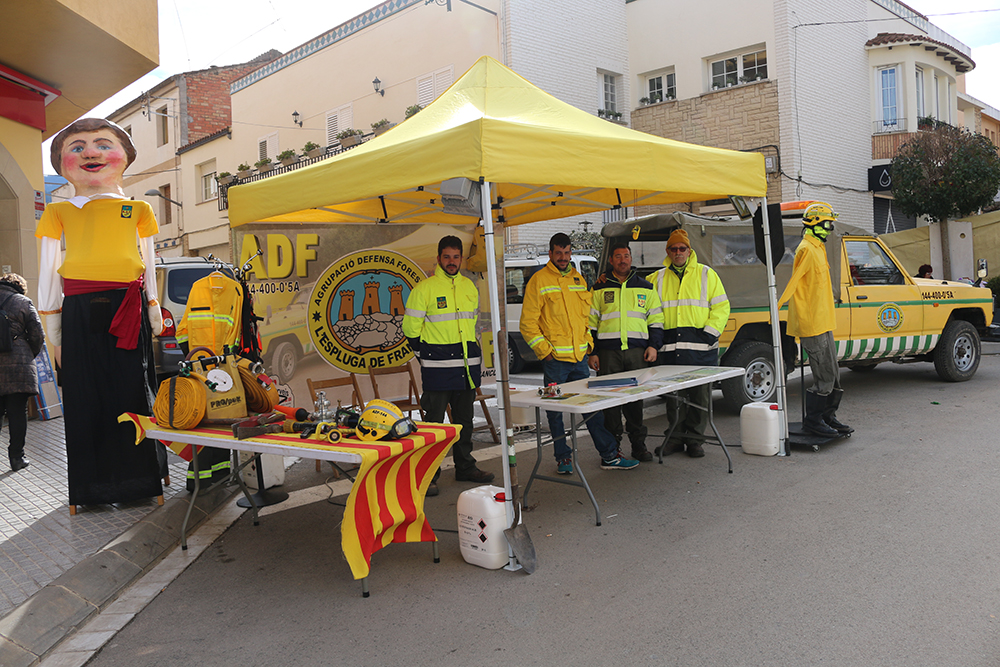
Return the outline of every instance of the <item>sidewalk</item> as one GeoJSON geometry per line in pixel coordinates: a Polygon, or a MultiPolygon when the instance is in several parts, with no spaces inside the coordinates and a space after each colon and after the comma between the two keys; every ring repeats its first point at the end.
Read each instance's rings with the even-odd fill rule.
{"type": "MultiPolygon", "coordinates": [[[[171,486],[164,488],[164,507],[158,507],[155,498],[131,503],[80,508],[76,516],[69,515],[64,426],[62,417],[47,421],[33,420],[28,423],[26,454],[31,466],[15,473],[7,466],[6,455],[9,433],[5,427],[0,435],[3,456],[0,477],[0,666],[36,665],[39,658],[112,600],[177,543],[188,496],[185,489],[186,462],[170,453],[171,486]]],[[[222,488],[206,498],[200,498],[190,524],[196,527],[233,492],[222,488]]]]}

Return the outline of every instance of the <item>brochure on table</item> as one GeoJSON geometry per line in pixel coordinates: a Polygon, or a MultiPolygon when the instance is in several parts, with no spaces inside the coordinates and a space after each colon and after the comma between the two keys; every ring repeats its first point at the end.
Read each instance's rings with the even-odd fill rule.
{"type": "Polygon", "coordinates": [[[634,395],[638,397],[644,394],[661,393],[663,388],[684,382],[728,373],[732,369],[725,367],[703,367],[690,370],[690,367],[674,369],[668,366],[661,366],[647,369],[634,376],[638,384],[618,387],[588,387],[587,393],[572,392],[550,397],[541,397],[543,401],[566,405],[586,405],[625,395],[634,395]]]}

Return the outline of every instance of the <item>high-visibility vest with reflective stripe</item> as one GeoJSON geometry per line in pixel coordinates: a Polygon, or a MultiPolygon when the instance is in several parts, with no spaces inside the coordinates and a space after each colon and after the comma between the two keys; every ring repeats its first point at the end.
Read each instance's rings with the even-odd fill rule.
{"type": "Polygon", "coordinates": [[[551,354],[560,361],[579,362],[594,347],[588,323],[591,303],[591,294],[582,275],[572,265],[564,276],[549,262],[532,276],[526,285],[519,328],[523,337],[540,360],[551,354]]]}
{"type": "Polygon", "coordinates": [[[454,391],[479,387],[481,378],[481,353],[476,337],[476,323],[478,315],[478,290],[471,280],[460,274],[451,277],[438,265],[434,275],[423,280],[414,287],[407,300],[403,322],[403,332],[418,356],[424,390],[454,391]]]}
{"type": "Polygon", "coordinates": [[[721,280],[716,272],[708,266],[698,263],[696,253],[692,250],[681,279],[670,266],[669,257],[664,263],[666,267],[653,275],[652,280],[663,307],[663,344],[660,351],[672,355],[670,363],[700,364],[716,364],[718,359],[718,338],[725,326],[730,312],[730,304],[721,280]]]}
{"type": "Polygon", "coordinates": [[[195,282],[192,286],[183,316],[176,329],[176,338],[179,343],[187,343],[190,349],[201,347],[207,347],[217,354],[223,353],[223,347],[237,344],[240,335],[243,301],[243,294],[239,283],[219,272],[214,272],[195,282]]]}
{"type": "Polygon", "coordinates": [[[631,347],[644,349],[649,346],[658,347],[662,344],[663,314],[658,295],[652,284],[632,271],[623,284],[612,272],[607,272],[599,277],[593,289],[589,322],[595,349],[626,350],[631,347]]]}

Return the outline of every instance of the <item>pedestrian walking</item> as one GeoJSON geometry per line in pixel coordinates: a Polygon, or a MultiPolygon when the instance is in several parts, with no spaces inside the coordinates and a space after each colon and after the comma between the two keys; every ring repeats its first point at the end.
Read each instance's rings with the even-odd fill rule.
{"type": "Polygon", "coordinates": [[[5,414],[9,430],[8,456],[11,470],[15,472],[27,467],[29,463],[25,455],[27,423],[27,403],[30,397],[38,393],[37,371],[34,359],[42,349],[44,334],[39,316],[31,300],[26,295],[27,285],[25,279],[18,274],[8,273],[0,277],[0,318],[6,319],[6,326],[0,321],[0,333],[6,329],[6,334],[0,342],[0,427],[5,414]]]}

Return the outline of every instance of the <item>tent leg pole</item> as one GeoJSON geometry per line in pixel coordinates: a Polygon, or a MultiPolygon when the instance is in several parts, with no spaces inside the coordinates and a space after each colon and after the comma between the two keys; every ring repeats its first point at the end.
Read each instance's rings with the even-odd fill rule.
{"type": "Polygon", "coordinates": [[[775,274],[775,259],[771,256],[770,226],[766,196],[761,199],[765,254],[768,285],[768,294],[773,346],[773,354],[776,382],[776,401],[778,405],[779,419],[779,456],[790,456],[788,445],[788,424],[787,415],[785,378],[777,300],[775,274]]]}
{"type": "MultiPolygon", "coordinates": [[[[492,215],[491,183],[481,182],[481,203],[487,266],[487,281],[490,305],[491,325],[493,336],[494,368],[496,372],[497,386],[498,426],[499,424],[502,457],[504,461],[503,470],[506,520],[508,527],[513,525],[516,481],[512,480],[512,471],[515,464],[514,447],[511,439],[513,434],[510,414],[508,409],[510,397],[509,386],[509,371],[507,363],[507,333],[506,322],[502,318],[505,314],[505,304],[500,303],[499,295],[502,291],[504,280],[502,258],[498,272],[494,238],[495,233],[492,215]]],[[[508,544],[508,569],[519,569],[512,547],[508,544]]]]}

